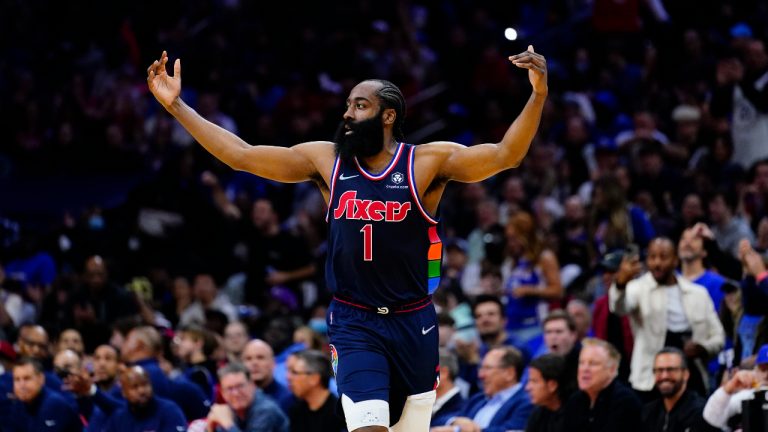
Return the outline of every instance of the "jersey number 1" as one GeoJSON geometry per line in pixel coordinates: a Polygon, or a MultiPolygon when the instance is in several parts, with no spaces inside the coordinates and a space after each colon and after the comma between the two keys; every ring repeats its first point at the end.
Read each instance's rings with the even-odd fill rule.
{"type": "Polygon", "coordinates": [[[372,224],[366,224],[360,231],[363,233],[364,261],[372,261],[372,224]]]}

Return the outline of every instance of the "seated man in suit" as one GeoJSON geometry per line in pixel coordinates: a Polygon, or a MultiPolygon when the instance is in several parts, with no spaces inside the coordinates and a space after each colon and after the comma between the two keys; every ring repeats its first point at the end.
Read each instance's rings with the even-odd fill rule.
{"type": "Polygon", "coordinates": [[[458,360],[456,354],[445,348],[441,348],[439,352],[439,385],[436,389],[436,400],[433,406],[430,426],[445,425],[448,420],[460,415],[464,407],[466,400],[462,395],[459,388],[455,383],[459,369],[458,360]]]}
{"type": "Polygon", "coordinates": [[[483,392],[475,395],[469,399],[460,417],[456,417],[449,420],[447,426],[431,428],[431,432],[503,432],[509,430],[523,430],[532,411],[533,407],[519,379],[523,371],[523,358],[519,350],[510,346],[502,346],[489,351],[484,358],[479,369],[479,378],[483,385],[483,392]]]}

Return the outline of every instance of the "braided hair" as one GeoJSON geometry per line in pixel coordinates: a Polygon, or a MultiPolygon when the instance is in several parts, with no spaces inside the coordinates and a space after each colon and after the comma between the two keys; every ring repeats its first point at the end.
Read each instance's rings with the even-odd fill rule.
{"type": "Polygon", "coordinates": [[[404,136],[402,128],[406,114],[406,106],[405,99],[400,89],[390,81],[379,79],[371,79],[366,81],[372,81],[381,84],[381,86],[376,93],[383,108],[390,108],[395,110],[396,116],[393,126],[393,136],[399,141],[404,141],[404,136]]]}

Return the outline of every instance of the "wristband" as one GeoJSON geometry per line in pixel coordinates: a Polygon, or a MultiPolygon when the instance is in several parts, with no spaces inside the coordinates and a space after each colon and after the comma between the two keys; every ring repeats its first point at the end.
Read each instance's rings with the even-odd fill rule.
{"type": "Polygon", "coordinates": [[[768,278],[768,270],[766,270],[755,276],[757,283],[760,283],[767,278],[768,278]]]}

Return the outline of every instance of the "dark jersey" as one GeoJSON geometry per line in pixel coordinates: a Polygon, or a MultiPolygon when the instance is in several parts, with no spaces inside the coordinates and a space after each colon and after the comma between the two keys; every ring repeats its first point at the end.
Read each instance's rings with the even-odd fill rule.
{"type": "Polygon", "coordinates": [[[342,162],[337,156],[333,171],[327,220],[329,224],[328,256],[326,264],[326,282],[331,292],[340,297],[371,306],[405,304],[432,294],[439,284],[442,252],[442,244],[437,231],[437,221],[426,212],[418,198],[413,171],[415,146],[401,143],[389,165],[381,173],[374,175],[368,172],[355,160],[354,164],[342,162]]]}

